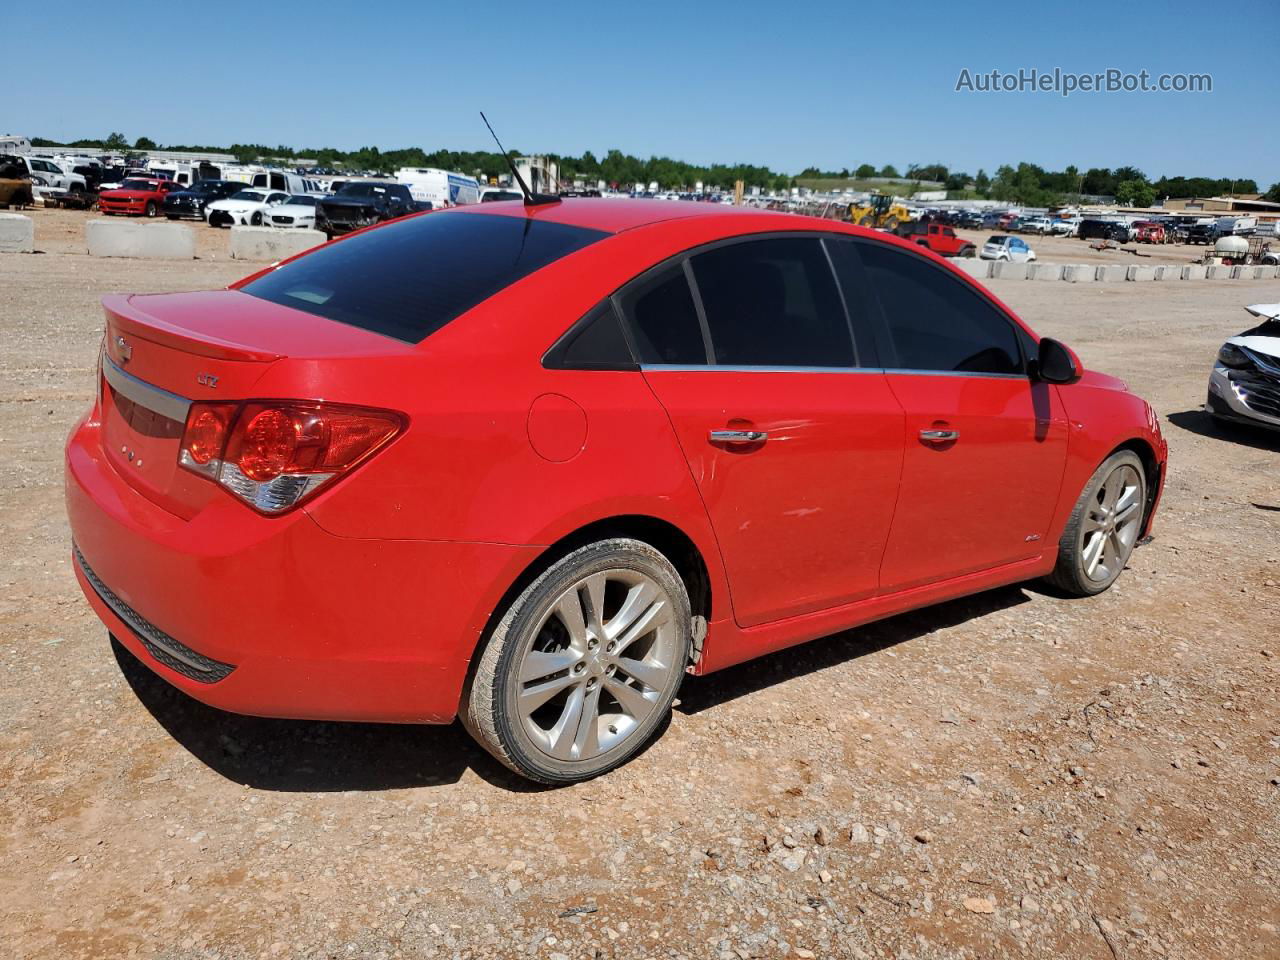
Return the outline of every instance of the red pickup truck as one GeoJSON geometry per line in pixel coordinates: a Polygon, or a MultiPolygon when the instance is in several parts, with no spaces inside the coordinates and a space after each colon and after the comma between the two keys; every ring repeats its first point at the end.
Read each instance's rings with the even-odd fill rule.
{"type": "Polygon", "coordinates": [[[974,244],[957,236],[951,227],[939,223],[912,222],[906,225],[900,233],[904,238],[926,247],[944,257],[975,257],[977,252],[974,244]]]}

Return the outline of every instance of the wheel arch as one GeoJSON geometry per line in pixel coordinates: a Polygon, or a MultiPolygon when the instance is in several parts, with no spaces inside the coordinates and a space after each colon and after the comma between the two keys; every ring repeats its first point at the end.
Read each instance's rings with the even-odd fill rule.
{"type": "Polygon", "coordinates": [[[1145,439],[1140,437],[1133,437],[1117,445],[1103,458],[1103,462],[1110,457],[1122,451],[1129,451],[1134,453],[1142,463],[1146,489],[1142,536],[1147,536],[1153,517],[1162,483],[1161,466],[1154,447],[1145,439]]]}
{"type": "Polygon", "coordinates": [[[479,653],[515,598],[549,567],[572,551],[589,543],[620,537],[640,540],[659,550],[675,567],[688,592],[692,614],[711,620],[714,602],[723,602],[717,590],[713,599],[712,573],[704,552],[690,535],[672,522],[647,514],[621,514],[595,520],[578,527],[547,546],[519,572],[489,611],[471,654],[464,687],[469,686],[479,653]]]}

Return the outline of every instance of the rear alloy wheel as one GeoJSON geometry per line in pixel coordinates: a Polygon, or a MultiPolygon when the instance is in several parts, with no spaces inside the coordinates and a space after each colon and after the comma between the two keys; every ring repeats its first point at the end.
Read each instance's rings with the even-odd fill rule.
{"type": "Polygon", "coordinates": [[[1058,563],[1050,577],[1052,583],[1073,596],[1091,596],[1102,592],[1113,584],[1125,567],[1139,538],[1146,513],[1146,482],[1141,460],[1132,451],[1120,451],[1110,457],[1096,470],[1079,498],[1060,540],[1058,563]]]}
{"type": "Polygon", "coordinates": [[[148,201],[145,206],[144,213],[147,218],[155,218],[157,215],[157,207],[154,201],[148,201]]]}
{"type": "Polygon", "coordinates": [[[686,588],[671,563],[653,547],[632,539],[612,539],[584,546],[558,561],[529,585],[509,607],[481,653],[463,704],[462,719],[469,732],[496,758],[521,775],[546,784],[566,784],[595,777],[625,762],[644,746],[668,715],[689,658],[691,615],[686,588]]]}

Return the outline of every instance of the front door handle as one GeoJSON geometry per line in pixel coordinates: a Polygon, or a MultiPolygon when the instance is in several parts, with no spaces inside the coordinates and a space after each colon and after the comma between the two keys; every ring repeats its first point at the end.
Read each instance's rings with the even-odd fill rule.
{"type": "Polygon", "coordinates": [[[931,443],[941,443],[954,441],[959,438],[959,431],[948,429],[925,429],[920,431],[919,435],[921,440],[931,443]]]}
{"type": "Polygon", "coordinates": [[[753,430],[738,430],[724,429],[709,431],[709,441],[713,443],[759,443],[767,440],[768,432],[753,430]]]}

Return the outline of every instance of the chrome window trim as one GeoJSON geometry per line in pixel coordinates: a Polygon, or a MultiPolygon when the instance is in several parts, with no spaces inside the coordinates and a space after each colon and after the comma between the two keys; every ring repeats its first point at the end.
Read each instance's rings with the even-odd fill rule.
{"type": "Polygon", "coordinates": [[[641,372],[768,373],[849,374],[886,374],[1019,380],[1030,382],[1031,378],[1024,373],[990,373],[963,371],[943,371],[872,367],[765,366],[740,365],[669,364],[641,364],[639,368],[641,372]]]}
{"type": "Polygon", "coordinates": [[[192,400],[152,385],[126,372],[104,353],[102,357],[102,370],[105,378],[114,391],[124,396],[134,403],[179,423],[185,423],[192,400]]]}
{"type": "Polygon", "coordinates": [[[840,366],[824,367],[802,366],[726,365],[714,364],[640,364],[641,372],[651,371],[657,372],[756,373],[811,373],[834,374],[852,374],[885,373],[883,369],[871,367],[850,367],[840,366]]]}

